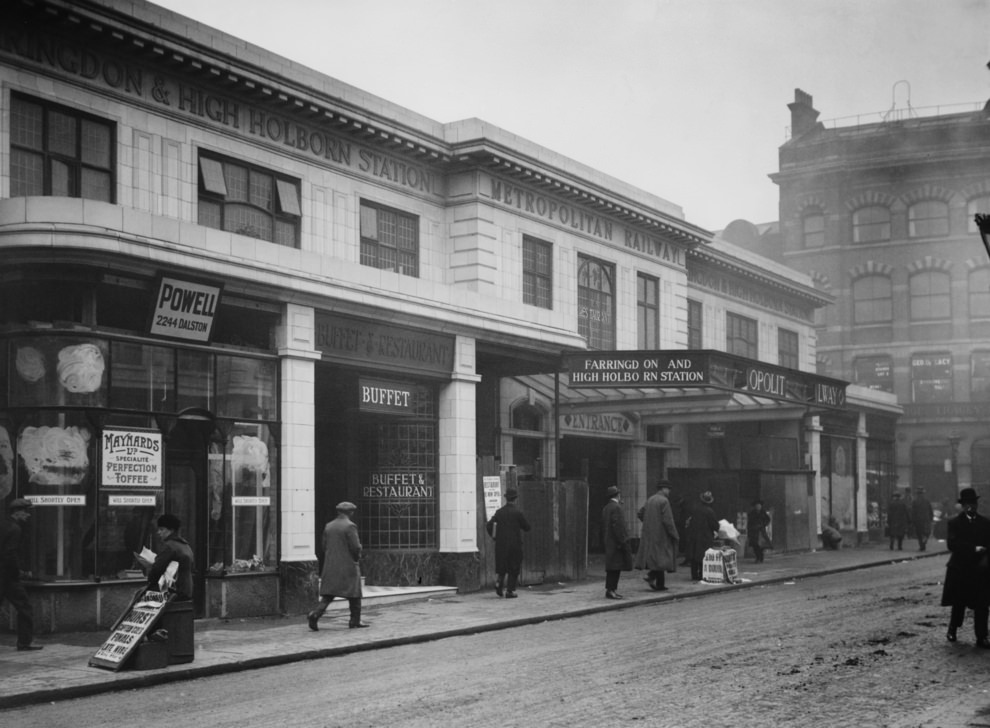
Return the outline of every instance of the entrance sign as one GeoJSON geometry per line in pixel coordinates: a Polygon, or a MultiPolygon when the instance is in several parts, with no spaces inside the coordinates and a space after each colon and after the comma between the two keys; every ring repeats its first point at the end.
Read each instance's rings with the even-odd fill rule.
{"type": "Polygon", "coordinates": [[[637,389],[652,388],[710,387],[803,404],[839,409],[845,407],[847,382],[809,373],[768,364],[721,352],[709,350],[645,350],[584,352],[563,355],[561,370],[569,373],[570,387],[604,389],[627,388],[637,389]]]}

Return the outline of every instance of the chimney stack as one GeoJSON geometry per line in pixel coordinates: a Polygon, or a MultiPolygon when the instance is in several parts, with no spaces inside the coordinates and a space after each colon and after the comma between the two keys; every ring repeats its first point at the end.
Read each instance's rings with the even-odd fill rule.
{"type": "Polygon", "coordinates": [[[787,106],[791,112],[791,138],[797,138],[818,127],[817,120],[820,112],[814,109],[812,96],[800,89],[795,89],[795,101],[787,106]]]}

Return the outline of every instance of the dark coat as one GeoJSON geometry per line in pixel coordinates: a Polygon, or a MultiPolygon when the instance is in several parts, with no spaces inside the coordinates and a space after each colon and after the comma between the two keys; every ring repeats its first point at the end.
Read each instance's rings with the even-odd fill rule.
{"type": "Polygon", "coordinates": [[[19,581],[21,572],[20,553],[22,538],[22,531],[19,523],[13,518],[7,515],[0,515],[0,582],[5,578],[9,581],[19,581]]]}
{"type": "Polygon", "coordinates": [[[754,508],[748,512],[747,519],[747,537],[748,543],[764,548],[772,548],[772,543],[767,528],[771,523],[771,518],[768,512],[764,509],[758,510],[754,508]]]}
{"type": "Polygon", "coordinates": [[[193,597],[193,566],[194,558],[192,548],[185,539],[173,532],[163,542],[153,564],[148,572],[148,588],[157,591],[159,587],[159,581],[172,561],[178,562],[178,569],[176,573],[174,588],[177,600],[187,600],[193,597]]]}
{"type": "Polygon", "coordinates": [[[530,532],[530,525],[522,512],[512,501],[498,509],[486,525],[486,529],[489,535],[495,538],[495,569],[497,574],[513,573],[517,574],[520,570],[523,557],[523,532],[530,532]]]}
{"type": "Polygon", "coordinates": [[[990,520],[976,513],[972,519],[964,512],[947,521],[947,546],[951,554],[947,566],[941,602],[941,606],[952,606],[961,605],[970,608],[990,606],[990,552],[986,551],[978,554],[975,549],[980,545],[990,550],[990,520]]]}
{"type": "Polygon", "coordinates": [[[927,499],[922,496],[916,496],[912,502],[911,513],[911,518],[916,536],[927,538],[931,532],[934,515],[933,509],[931,504],[927,499]]]}
{"type": "Polygon", "coordinates": [[[341,513],[333,520],[327,523],[323,532],[323,560],[319,595],[346,598],[360,598],[362,593],[360,568],[358,562],[362,555],[362,545],[358,536],[357,525],[345,514],[341,513]]]}
{"type": "Polygon", "coordinates": [[[718,529],[718,521],[712,508],[699,500],[691,507],[686,528],[686,535],[685,554],[690,561],[697,562],[703,561],[705,552],[713,546],[718,529]]]}
{"type": "Polygon", "coordinates": [[[636,568],[656,571],[675,572],[679,534],[674,519],[671,504],[666,496],[658,492],[649,498],[639,512],[639,516],[643,523],[639,548],[636,554],[635,561],[636,568]]]}
{"type": "Polygon", "coordinates": [[[888,536],[894,538],[903,538],[907,532],[909,521],[909,514],[907,506],[901,498],[892,498],[889,503],[887,516],[888,522],[888,536]]]}
{"type": "Polygon", "coordinates": [[[605,569],[609,571],[626,571],[631,570],[632,566],[631,550],[628,542],[629,536],[621,505],[616,501],[610,499],[603,509],[602,514],[602,530],[604,539],[605,557],[605,569]]]}

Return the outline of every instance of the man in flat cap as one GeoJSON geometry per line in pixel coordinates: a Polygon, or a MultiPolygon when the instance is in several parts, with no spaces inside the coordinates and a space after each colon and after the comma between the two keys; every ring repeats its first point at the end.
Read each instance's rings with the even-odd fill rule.
{"type": "Polygon", "coordinates": [[[486,525],[486,530],[495,540],[495,567],[497,578],[495,590],[499,597],[503,597],[503,585],[505,588],[505,598],[515,598],[518,578],[523,558],[523,537],[521,533],[530,531],[530,525],[522,512],[516,505],[518,494],[515,489],[509,488],[505,494],[506,504],[495,512],[486,525]]]}
{"type": "Polygon", "coordinates": [[[361,628],[370,626],[361,621],[362,588],[359,561],[362,555],[362,546],[358,535],[357,526],[350,518],[357,509],[353,503],[345,501],[336,506],[337,517],[326,524],[323,533],[323,553],[320,588],[320,604],[307,615],[309,628],[314,631],[319,631],[318,621],[335,597],[348,598],[350,611],[349,628],[361,628]]]}
{"type": "Polygon", "coordinates": [[[31,501],[23,498],[19,498],[10,502],[7,507],[7,513],[0,521],[0,605],[5,598],[15,609],[17,616],[17,650],[22,651],[41,650],[41,646],[32,644],[33,638],[33,610],[21,578],[20,550],[22,535],[21,525],[29,519],[33,505],[31,501]]]}

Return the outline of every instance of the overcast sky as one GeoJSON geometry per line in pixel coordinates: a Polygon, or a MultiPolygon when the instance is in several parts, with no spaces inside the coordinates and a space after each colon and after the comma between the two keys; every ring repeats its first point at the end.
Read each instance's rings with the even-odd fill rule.
{"type": "Polygon", "coordinates": [[[785,140],[795,87],[811,94],[824,122],[877,121],[894,106],[903,114],[909,106],[924,116],[936,105],[946,113],[975,109],[990,98],[990,0],[160,0],[156,3],[443,123],[477,117],[682,206],[687,221],[717,231],[738,217],[759,223],[777,220],[777,188],[766,176],[777,170],[778,148],[785,140]]]}

